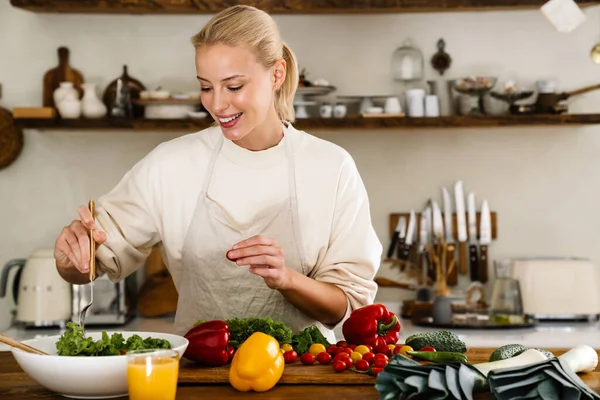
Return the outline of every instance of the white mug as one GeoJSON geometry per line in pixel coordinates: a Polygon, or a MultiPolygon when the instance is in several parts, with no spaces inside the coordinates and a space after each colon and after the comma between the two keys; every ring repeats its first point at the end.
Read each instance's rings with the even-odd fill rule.
{"type": "Polygon", "coordinates": [[[329,104],[323,104],[320,108],[320,116],[323,118],[331,118],[333,110],[333,107],[329,104]]]}
{"type": "Polygon", "coordinates": [[[385,103],[384,112],[387,114],[399,114],[403,111],[402,110],[399,99],[396,97],[391,97],[387,98],[385,103]]]}
{"type": "Polygon", "coordinates": [[[427,95],[425,99],[425,115],[428,117],[438,117],[440,114],[440,109],[438,96],[434,95],[427,95]]]}

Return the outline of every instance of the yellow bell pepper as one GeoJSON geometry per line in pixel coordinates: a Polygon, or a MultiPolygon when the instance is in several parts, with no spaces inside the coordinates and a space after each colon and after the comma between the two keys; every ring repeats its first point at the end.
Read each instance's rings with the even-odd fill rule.
{"type": "Polygon", "coordinates": [[[229,379],[230,384],[236,389],[240,391],[250,391],[263,392],[269,390],[274,387],[283,374],[285,363],[279,344],[276,339],[269,335],[259,332],[255,332],[241,345],[235,353],[230,366],[229,379]]]}

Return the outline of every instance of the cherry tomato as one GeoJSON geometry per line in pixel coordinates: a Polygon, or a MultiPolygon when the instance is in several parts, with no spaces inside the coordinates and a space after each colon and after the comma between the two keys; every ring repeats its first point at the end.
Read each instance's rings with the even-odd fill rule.
{"type": "Polygon", "coordinates": [[[348,357],[349,358],[345,358],[340,361],[343,361],[346,365],[347,369],[351,368],[353,365],[353,361],[348,357]]]}
{"type": "Polygon", "coordinates": [[[374,362],[373,366],[377,368],[381,368],[385,367],[388,363],[388,361],[387,359],[379,358],[377,359],[375,359],[374,362]]]}
{"type": "Polygon", "coordinates": [[[348,346],[348,347],[354,351],[357,346],[358,345],[352,344],[348,346]]]}
{"type": "Polygon", "coordinates": [[[385,354],[387,353],[389,349],[387,345],[387,344],[383,338],[379,339],[381,340],[377,340],[374,346],[374,352],[377,353],[381,353],[385,354]]]}
{"type": "Polygon", "coordinates": [[[373,353],[373,347],[371,345],[367,344],[368,345],[363,345],[369,349],[369,351],[373,353]]]}
{"type": "Polygon", "coordinates": [[[294,350],[292,346],[291,345],[286,343],[286,344],[281,345],[281,349],[285,350],[284,351],[284,353],[291,350],[294,350]]]}
{"type": "Polygon", "coordinates": [[[345,347],[345,352],[350,355],[351,353],[352,355],[353,351],[351,348],[347,347],[346,349],[345,347]]]}
{"type": "Polygon", "coordinates": [[[422,348],[418,351],[432,352],[436,352],[436,349],[434,347],[430,346],[426,346],[422,348]]]}
{"type": "Polygon", "coordinates": [[[339,345],[336,349],[336,353],[334,354],[344,353],[346,352],[346,348],[342,347],[339,347],[339,345]]]}
{"type": "Polygon", "coordinates": [[[341,340],[336,343],[336,346],[341,347],[345,347],[343,348],[347,347],[347,342],[345,340],[341,340]]]}
{"type": "Polygon", "coordinates": [[[317,359],[318,362],[323,365],[328,365],[332,360],[332,356],[326,352],[322,352],[318,354],[316,359],[317,359]]]}
{"type": "Polygon", "coordinates": [[[383,371],[383,368],[379,367],[373,367],[375,368],[371,368],[371,375],[375,377],[381,372],[383,371]]]}
{"type": "Polygon", "coordinates": [[[375,356],[373,353],[369,352],[362,355],[362,360],[364,360],[368,362],[370,364],[372,364],[373,361],[375,356]]]}
{"type": "MultiPolygon", "coordinates": [[[[288,350],[290,351],[286,351],[283,355],[285,363],[287,364],[296,362],[298,360],[298,356],[297,352],[293,350],[288,350]]],[[[311,353],[306,353],[309,354],[311,353]]]]}
{"type": "Polygon", "coordinates": [[[329,345],[331,346],[326,347],[326,352],[332,355],[332,356],[335,355],[335,354],[337,350],[337,346],[333,345],[329,345]]]}
{"type": "Polygon", "coordinates": [[[332,366],[334,371],[339,373],[344,371],[347,369],[346,365],[343,361],[339,360],[338,360],[334,362],[332,366]]]}
{"type": "Polygon", "coordinates": [[[407,357],[411,358],[413,357],[409,355],[408,356],[407,351],[413,351],[413,348],[410,346],[406,346],[398,346],[394,349],[394,353],[397,354],[401,354],[407,357]]]}
{"type": "Polygon", "coordinates": [[[301,363],[306,365],[310,365],[314,364],[315,360],[316,360],[314,355],[310,353],[304,353],[300,358],[301,363]]]}
{"type": "Polygon", "coordinates": [[[358,360],[355,364],[355,368],[359,371],[367,371],[370,367],[369,363],[367,361],[360,359],[362,360],[358,360]]]}
{"type": "Polygon", "coordinates": [[[312,344],[309,349],[309,353],[316,357],[319,354],[323,352],[326,352],[326,349],[324,345],[319,343],[314,343],[316,344],[312,344]]]}
{"type": "Polygon", "coordinates": [[[355,364],[357,361],[362,359],[362,354],[361,354],[357,352],[353,352],[350,356],[350,357],[355,364]]]}
{"type": "Polygon", "coordinates": [[[397,345],[392,344],[388,344],[388,348],[389,350],[388,355],[395,354],[393,353],[396,346],[397,345]]]}
{"type": "Polygon", "coordinates": [[[358,345],[354,350],[354,351],[359,353],[362,354],[368,353],[370,351],[368,347],[364,345],[358,345]]]}
{"type": "Polygon", "coordinates": [[[389,359],[387,355],[380,353],[374,355],[374,360],[380,359],[384,359],[385,361],[389,361],[389,359]]]}

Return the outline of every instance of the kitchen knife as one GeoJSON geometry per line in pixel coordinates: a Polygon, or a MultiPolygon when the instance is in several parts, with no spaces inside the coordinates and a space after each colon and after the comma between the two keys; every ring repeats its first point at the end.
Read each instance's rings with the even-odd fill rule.
{"type": "Polygon", "coordinates": [[[479,281],[479,260],[477,242],[477,221],[476,214],[475,195],[471,192],[468,196],[467,202],[468,212],[469,247],[470,275],[471,282],[479,281]]]}
{"type": "Polygon", "coordinates": [[[489,206],[487,200],[483,200],[481,209],[479,237],[480,251],[480,259],[479,278],[482,283],[486,283],[488,280],[488,246],[491,242],[491,218],[489,206]]]}
{"type": "MultiPolygon", "coordinates": [[[[399,220],[400,229],[398,237],[398,240],[396,248],[396,256],[399,260],[400,259],[404,249],[406,237],[406,232],[407,228],[406,217],[402,216],[399,220]]],[[[401,269],[403,269],[404,265],[402,263],[401,265],[401,269]]]]}
{"type": "Polygon", "coordinates": [[[405,231],[406,221],[405,217],[400,217],[397,223],[394,233],[393,237],[387,252],[387,258],[390,259],[393,257],[394,252],[398,245],[399,239],[400,241],[400,235],[404,229],[404,233],[405,231]]]}
{"type": "Polygon", "coordinates": [[[450,264],[455,258],[455,243],[453,232],[452,205],[449,192],[444,186],[442,189],[443,210],[444,216],[444,223],[445,241],[447,244],[446,267],[447,275],[447,285],[453,286],[458,283],[458,268],[454,268],[450,271],[448,271],[450,264]]]}
{"type": "Polygon", "coordinates": [[[419,243],[418,247],[419,251],[419,265],[421,269],[421,273],[419,279],[419,287],[416,292],[416,301],[430,301],[431,296],[431,292],[427,285],[428,285],[428,259],[426,247],[428,240],[428,229],[427,214],[426,210],[423,210],[420,215],[419,234],[419,243]]]}
{"type": "Polygon", "coordinates": [[[435,200],[431,200],[432,211],[433,233],[433,242],[436,243],[444,236],[444,229],[442,215],[439,206],[435,200]]]}
{"type": "Polygon", "coordinates": [[[465,201],[462,180],[455,183],[454,191],[457,220],[457,236],[459,252],[459,271],[461,275],[467,275],[468,268],[467,259],[467,233],[465,209],[465,201]]]}
{"type": "MultiPolygon", "coordinates": [[[[401,249],[399,245],[399,253],[400,253],[398,258],[405,261],[410,261],[411,248],[414,240],[416,224],[416,215],[414,211],[415,210],[411,210],[409,216],[408,225],[406,230],[406,234],[404,246],[403,245],[401,249]]],[[[402,264],[400,269],[404,270],[405,265],[402,264]]]]}

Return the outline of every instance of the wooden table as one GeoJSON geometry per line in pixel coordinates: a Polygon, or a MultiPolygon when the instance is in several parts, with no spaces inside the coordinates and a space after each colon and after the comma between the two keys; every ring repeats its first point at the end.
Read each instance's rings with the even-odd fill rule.
{"type": "MultiPolygon", "coordinates": [[[[246,393],[238,392],[228,384],[180,384],[177,394],[177,399],[186,400],[207,399],[266,399],[270,400],[289,399],[307,400],[305,399],[334,400],[344,399],[351,400],[375,400],[380,398],[374,388],[375,378],[371,383],[344,385],[335,385],[279,384],[269,391],[262,393],[250,392],[246,393]]],[[[18,400],[35,398],[54,399],[64,399],[64,397],[53,393],[40,386],[23,372],[16,362],[11,352],[0,352],[0,400],[18,400]]],[[[486,362],[494,348],[477,348],[470,349],[467,355],[471,363],[486,362]]],[[[600,368],[593,372],[579,375],[586,384],[595,391],[600,393],[600,368]]],[[[476,399],[492,399],[488,393],[480,393],[475,396],[476,399]]],[[[555,355],[559,355],[566,351],[565,349],[550,349],[555,355]]],[[[347,371],[342,374],[355,374],[347,371]]]]}

